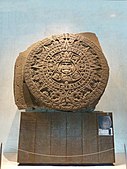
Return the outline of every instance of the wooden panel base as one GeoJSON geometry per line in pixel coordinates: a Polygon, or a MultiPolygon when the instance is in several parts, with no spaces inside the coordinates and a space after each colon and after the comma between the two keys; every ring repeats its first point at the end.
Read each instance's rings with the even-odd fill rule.
{"type": "MultiPolygon", "coordinates": [[[[109,135],[103,135],[99,135],[99,127],[98,123],[99,116],[106,116],[107,113],[101,112],[82,113],[76,112],[34,112],[22,112],[21,117],[19,143],[18,158],[18,162],[21,164],[79,164],[77,165],[84,164],[100,164],[102,163],[107,164],[111,164],[115,162],[114,158],[114,139],[113,134],[109,133],[109,135]]],[[[108,114],[112,120],[112,113],[108,113],[108,114]]]]}

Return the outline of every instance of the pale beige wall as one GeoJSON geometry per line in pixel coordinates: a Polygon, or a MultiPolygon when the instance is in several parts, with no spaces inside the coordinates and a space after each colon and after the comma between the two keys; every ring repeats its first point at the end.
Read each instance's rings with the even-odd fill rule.
{"type": "Polygon", "coordinates": [[[24,50],[33,43],[51,34],[57,34],[65,32],[73,33],[84,32],[95,32],[99,38],[101,45],[109,63],[110,69],[110,77],[108,85],[104,94],[96,109],[99,110],[109,111],[113,112],[114,118],[115,144],[116,152],[123,152],[123,143],[127,143],[127,134],[126,130],[127,126],[127,59],[126,49],[127,39],[127,1],[121,1],[79,0],[34,0],[1,0],[0,3],[0,142],[3,142],[5,151],[15,151],[17,148],[20,112],[15,105],[13,95],[13,75],[15,59],[18,55],[18,53],[24,50]]]}

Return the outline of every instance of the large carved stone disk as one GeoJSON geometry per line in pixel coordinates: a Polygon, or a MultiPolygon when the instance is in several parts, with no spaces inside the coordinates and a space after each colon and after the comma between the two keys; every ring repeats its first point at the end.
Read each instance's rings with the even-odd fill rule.
{"type": "Polygon", "coordinates": [[[45,106],[49,108],[63,110],[74,110],[84,108],[88,109],[95,106],[99,100],[105,89],[107,83],[108,77],[108,71],[109,73],[107,62],[100,48],[99,48],[93,43],[89,40],[79,35],[69,34],[62,34],[64,35],[55,36],[45,39],[37,43],[37,45],[32,49],[27,58],[24,70],[25,74],[25,81],[30,91],[34,97],[38,106],[45,106]]]}

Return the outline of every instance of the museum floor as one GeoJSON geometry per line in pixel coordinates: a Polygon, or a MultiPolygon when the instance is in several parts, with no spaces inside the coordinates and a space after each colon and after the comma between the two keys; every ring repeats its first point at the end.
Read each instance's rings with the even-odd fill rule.
{"type": "MultiPolygon", "coordinates": [[[[52,168],[56,168],[58,169],[62,167],[60,166],[18,166],[18,163],[16,161],[17,154],[15,153],[5,153],[2,158],[2,165],[1,169],[14,169],[18,168],[21,169],[21,168],[25,169],[34,168],[32,169],[38,168],[42,168],[47,169],[45,168],[49,169],[52,168]]],[[[88,169],[92,168],[99,169],[103,168],[106,169],[114,169],[112,168],[116,169],[114,168],[119,169],[126,169],[125,161],[125,157],[124,154],[120,153],[122,154],[116,154],[116,164],[115,162],[114,166],[78,166],[75,168],[79,167],[77,168],[87,168],[85,169],[89,168],[88,169]]],[[[76,167],[74,166],[62,166],[63,169],[66,168],[72,169],[76,167]]]]}

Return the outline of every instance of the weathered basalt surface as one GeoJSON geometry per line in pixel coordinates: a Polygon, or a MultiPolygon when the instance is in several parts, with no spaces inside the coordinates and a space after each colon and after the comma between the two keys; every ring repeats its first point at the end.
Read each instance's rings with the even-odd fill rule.
{"type": "Polygon", "coordinates": [[[15,101],[19,109],[25,109],[31,107],[38,107],[55,109],[67,111],[71,111],[83,108],[87,110],[93,110],[98,102],[104,91],[107,84],[109,73],[109,68],[107,62],[99,44],[98,40],[95,34],[91,33],[82,33],[80,34],[64,34],[50,37],[38,42],[19,55],[16,62],[15,67],[14,89],[15,101]]]}

